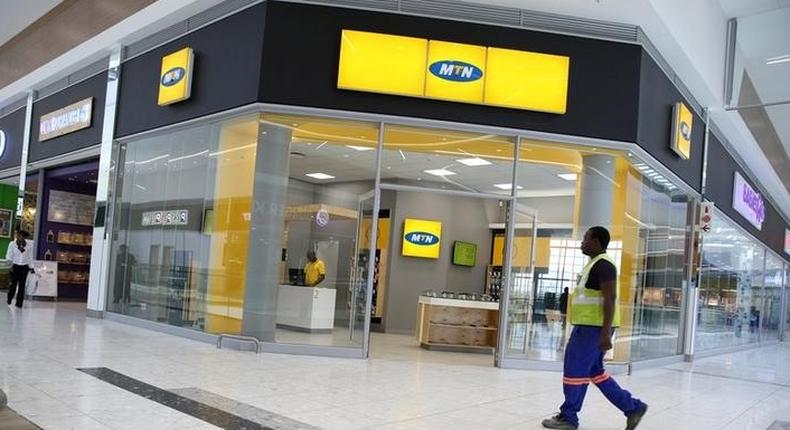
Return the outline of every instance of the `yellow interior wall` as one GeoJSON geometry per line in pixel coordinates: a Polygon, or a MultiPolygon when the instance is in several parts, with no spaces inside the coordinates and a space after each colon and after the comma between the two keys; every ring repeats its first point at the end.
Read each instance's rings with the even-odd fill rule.
{"type": "MultiPolygon", "coordinates": [[[[513,260],[513,267],[529,267],[531,259],[531,251],[532,237],[514,237],[513,260]]],[[[538,237],[536,244],[536,267],[548,267],[550,262],[550,238],[546,237],[538,237]]],[[[504,247],[505,239],[504,235],[498,234],[494,237],[494,247],[492,255],[491,264],[495,266],[502,266],[504,259],[504,247]]]]}
{"type": "MultiPolygon", "coordinates": [[[[210,257],[207,302],[206,330],[211,333],[240,333],[241,331],[250,224],[250,215],[252,208],[252,198],[255,167],[255,146],[248,149],[229,152],[226,156],[216,158],[216,181],[214,193],[214,218],[210,257]]],[[[226,124],[221,130],[218,151],[225,151],[240,148],[257,142],[257,119],[226,124]]]]}
{"type": "MultiPolygon", "coordinates": [[[[640,227],[638,221],[641,216],[641,185],[638,179],[638,174],[631,167],[625,158],[617,157],[615,167],[615,184],[612,218],[612,240],[622,241],[622,253],[620,269],[620,284],[618,294],[621,313],[621,326],[617,333],[617,337],[622,338],[630,337],[633,331],[633,303],[637,279],[636,274],[641,272],[643,263],[640,250],[644,247],[640,242],[639,233],[640,227]]],[[[614,351],[614,361],[630,361],[631,349],[631,341],[617,342],[614,351]]]]}

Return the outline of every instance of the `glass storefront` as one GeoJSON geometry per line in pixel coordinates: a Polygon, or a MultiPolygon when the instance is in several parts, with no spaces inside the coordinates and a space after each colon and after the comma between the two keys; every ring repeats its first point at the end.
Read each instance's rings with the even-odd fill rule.
{"type": "Polygon", "coordinates": [[[702,263],[700,269],[700,284],[695,341],[695,347],[698,352],[778,340],[781,319],[784,276],[784,265],[782,260],[745,233],[717,210],[712,226],[712,232],[704,236],[702,248],[702,263]]]}
{"type": "Polygon", "coordinates": [[[120,144],[118,150],[113,231],[112,265],[107,307],[109,311],[180,327],[215,333],[240,332],[250,230],[250,215],[252,208],[252,188],[258,144],[258,116],[254,115],[196,126],[120,144]]]}
{"type": "MultiPolygon", "coordinates": [[[[500,347],[506,360],[561,361],[569,329],[565,303],[586,260],[579,248],[581,235],[591,226],[604,225],[613,233],[609,251],[619,267],[622,320],[611,359],[625,363],[680,354],[681,318],[688,277],[695,198],[629,152],[457,130],[285,114],[263,113],[223,119],[117,143],[111,285],[107,308],[112,312],[204,332],[250,335],[269,343],[367,352],[367,333],[414,334],[421,324],[418,303],[425,296],[445,296],[497,302],[507,290],[507,315],[500,323],[469,330],[501,330],[500,347]],[[434,258],[412,258],[402,250],[407,220],[432,220],[441,225],[442,249],[434,258]],[[456,244],[474,250],[473,262],[458,263],[456,244]]],[[[777,338],[786,318],[781,317],[785,263],[719,216],[712,233],[704,237],[696,346],[701,351],[777,338]]],[[[445,323],[444,337],[469,347],[481,342],[494,348],[496,335],[460,335],[460,328],[445,323]]]]}
{"type": "Polygon", "coordinates": [[[588,260],[580,251],[580,237],[590,226],[601,225],[607,227],[613,235],[608,251],[618,265],[620,280],[619,298],[623,315],[612,359],[623,362],[670,356],[679,353],[680,319],[686,277],[687,243],[691,238],[687,228],[692,199],[669,181],[629,154],[597,148],[568,147],[550,143],[522,140],[518,183],[518,203],[534,209],[538,217],[534,266],[520,263],[518,257],[531,241],[531,229],[517,227],[512,250],[514,256],[508,315],[510,321],[506,352],[508,358],[561,361],[569,330],[564,305],[567,295],[575,288],[576,276],[588,260]],[[553,191],[534,190],[534,184],[545,180],[546,175],[563,179],[553,191]]]}

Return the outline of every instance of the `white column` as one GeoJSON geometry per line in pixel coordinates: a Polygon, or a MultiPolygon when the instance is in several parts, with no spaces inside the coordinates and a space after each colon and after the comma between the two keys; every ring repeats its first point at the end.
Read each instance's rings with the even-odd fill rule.
{"type": "MultiPolygon", "coordinates": [[[[120,66],[122,58],[123,49],[121,45],[114,47],[110,57],[104,111],[96,200],[96,211],[105,211],[104,220],[108,223],[112,223],[112,218],[110,213],[111,205],[107,203],[110,198],[111,164],[114,139],[117,96],[120,77],[120,66]]],[[[91,262],[87,309],[88,316],[101,318],[106,308],[106,300],[109,281],[109,266],[111,246],[111,238],[112,226],[103,222],[94,227],[91,255],[91,262]]]]}
{"type": "Polygon", "coordinates": [[[280,282],[279,267],[281,257],[288,183],[290,145],[292,137],[292,131],[285,127],[267,124],[262,124],[259,130],[260,134],[256,158],[256,166],[249,243],[245,291],[244,295],[242,333],[265,342],[275,342],[275,336],[277,309],[277,300],[280,282]]]}

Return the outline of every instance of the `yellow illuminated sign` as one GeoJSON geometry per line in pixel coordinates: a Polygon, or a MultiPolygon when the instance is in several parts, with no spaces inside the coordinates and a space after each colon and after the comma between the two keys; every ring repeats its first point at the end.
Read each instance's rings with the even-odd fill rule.
{"type": "Polygon", "coordinates": [[[693,113],[684,103],[679,102],[674,105],[673,114],[671,149],[675,152],[684,160],[688,160],[691,154],[692,142],[693,113]]]}
{"type": "Polygon", "coordinates": [[[191,95],[192,72],[193,68],[194,54],[192,49],[187,47],[163,57],[162,60],[159,84],[158,103],[159,106],[164,106],[188,99],[191,95]]]}
{"type": "Polygon", "coordinates": [[[402,255],[406,256],[424,258],[438,259],[440,254],[441,240],[441,233],[442,223],[438,221],[433,221],[414,219],[405,219],[404,223],[403,246],[402,255]]]}
{"type": "Polygon", "coordinates": [[[338,88],[342,89],[391,94],[564,114],[567,108],[570,57],[506,49],[350,30],[342,30],[338,83],[338,88]]]}

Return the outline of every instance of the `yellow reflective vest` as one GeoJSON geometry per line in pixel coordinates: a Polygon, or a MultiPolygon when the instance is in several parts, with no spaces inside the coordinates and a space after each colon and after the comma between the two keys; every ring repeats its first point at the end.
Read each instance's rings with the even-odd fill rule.
{"type": "MultiPolygon", "coordinates": [[[[610,258],[607,254],[603,253],[591,259],[583,269],[579,276],[578,282],[576,287],[569,298],[569,305],[571,320],[571,324],[575,325],[596,326],[603,326],[604,307],[603,306],[604,298],[601,291],[585,288],[591,271],[594,265],[601,260],[605,260],[615,265],[614,261],[610,258]]],[[[619,275],[616,284],[616,290],[618,297],[615,301],[615,307],[612,327],[620,327],[619,286],[619,275]]]]}

